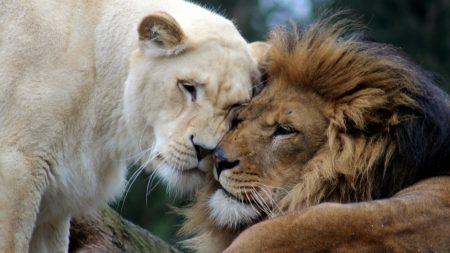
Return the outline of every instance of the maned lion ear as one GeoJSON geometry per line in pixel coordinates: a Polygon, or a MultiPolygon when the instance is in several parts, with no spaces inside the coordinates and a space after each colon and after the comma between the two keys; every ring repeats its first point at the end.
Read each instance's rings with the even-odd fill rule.
{"type": "Polygon", "coordinates": [[[265,85],[267,80],[267,74],[265,69],[264,68],[266,57],[268,52],[270,48],[270,44],[263,42],[257,41],[259,42],[255,42],[248,44],[250,53],[252,57],[256,62],[257,63],[262,75],[261,75],[259,80],[258,81],[253,83],[252,90],[252,97],[256,96],[257,95],[261,92],[265,85]]]}
{"type": "Polygon", "coordinates": [[[176,55],[182,52],[185,48],[185,43],[186,37],[177,21],[172,16],[165,12],[156,12],[145,17],[141,22],[138,29],[140,44],[141,49],[147,54],[154,56],[165,56],[176,55]]]}
{"type": "Polygon", "coordinates": [[[266,57],[268,51],[271,45],[265,42],[258,41],[256,42],[255,42],[248,44],[250,51],[251,56],[252,56],[259,65],[263,63],[266,57]]]}

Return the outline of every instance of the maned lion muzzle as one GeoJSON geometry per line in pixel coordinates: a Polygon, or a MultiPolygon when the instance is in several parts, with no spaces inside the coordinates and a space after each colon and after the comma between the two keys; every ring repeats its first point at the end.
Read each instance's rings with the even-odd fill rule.
{"type": "Polygon", "coordinates": [[[214,175],[217,181],[219,181],[219,177],[222,171],[226,170],[231,169],[239,165],[240,161],[239,160],[229,161],[223,148],[219,147],[215,150],[213,158],[215,170],[214,168],[214,175]]]}

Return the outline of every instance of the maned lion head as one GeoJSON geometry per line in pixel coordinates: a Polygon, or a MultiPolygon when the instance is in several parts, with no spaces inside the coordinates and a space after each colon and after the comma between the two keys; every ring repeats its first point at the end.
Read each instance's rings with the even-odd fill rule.
{"type": "Polygon", "coordinates": [[[387,45],[361,40],[357,35],[347,33],[351,23],[331,17],[314,25],[306,31],[288,31],[280,29],[272,33],[266,67],[267,75],[267,84],[263,91],[241,110],[232,122],[231,129],[216,147],[214,176],[217,182],[198,194],[197,204],[186,211],[187,220],[183,232],[205,236],[232,238],[223,235],[228,231],[233,234],[267,216],[277,215],[286,211],[297,210],[326,201],[339,202],[352,202],[387,197],[421,179],[435,175],[449,173],[448,165],[450,161],[450,135],[448,129],[450,125],[449,97],[433,85],[425,73],[387,45]]]}
{"type": "Polygon", "coordinates": [[[227,130],[228,120],[227,116],[230,108],[250,100],[252,92],[252,84],[258,81],[260,73],[257,67],[259,56],[264,53],[266,47],[264,43],[247,44],[230,21],[211,13],[216,18],[203,19],[199,17],[184,29],[173,17],[164,12],[158,12],[145,18],[139,26],[139,46],[131,57],[130,69],[125,89],[125,113],[129,130],[135,133],[135,138],[144,152],[143,164],[151,163],[159,176],[175,189],[185,192],[191,191],[199,186],[204,177],[202,171],[210,169],[212,165],[211,158],[204,158],[217,144],[227,130]]]}
{"type": "Polygon", "coordinates": [[[220,186],[209,202],[214,219],[222,225],[234,227],[251,223],[260,218],[261,214],[273,214],[272,209],[279,207],[279,203],[294,186],[300,182],[307,171],[307,166],[311,161],[325,145],[327,141],[327,131],[330,121],[326,114],[326,102],[316,94],[287,85],[285,80],[279,80],[271,79],[271,84],[245,108],[238,115],[232,122],[232,129],[221,141],[215,152],[215,165],[214,176],[220,186]]]}

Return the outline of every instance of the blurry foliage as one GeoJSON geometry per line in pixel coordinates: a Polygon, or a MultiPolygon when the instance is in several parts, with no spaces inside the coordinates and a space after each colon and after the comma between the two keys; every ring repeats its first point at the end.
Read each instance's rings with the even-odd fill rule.
{"type": "MultiPolygon", "coordinates": [[[[345,9],[352,10],[356,17],[361,17],[368,28],[368,35],[376,41],[389,43],[404,50],[408,55],[426,69],[433,72],[442,78],[441,87],[450,92],[450,0],[398,0],[394,1],[388,0],[371,1],[353,0],[331,0],[301,1],[310,4],[310,17],[289,17],[292,3],[299,3],[299,0],[208,0],[195,0],[199,3],[208,8],[216,11],[228,18],[233,19],[246,39],[250,41],[263,40],[277,17],[285,17],[285,21],[290,18],[303,25],[314,20],[323,9],[345,9]]],[[[141,175],[134,183],[124,202],[118,202],[112,205],[118,212],[131,221],[144,227],[168,242],[173,243],[179,239],[175,235],[182,219],[174,213],[170,206],[181,206],[186,204],[186,200],[183,202],[167,195],[165,186],[159,183],[146,199],[148,175],[141,175]]],[[[157,178],[152,185],[157,184],[157,178]]],[[[132,175],[132,170],[128,175],[132,175]]]]}

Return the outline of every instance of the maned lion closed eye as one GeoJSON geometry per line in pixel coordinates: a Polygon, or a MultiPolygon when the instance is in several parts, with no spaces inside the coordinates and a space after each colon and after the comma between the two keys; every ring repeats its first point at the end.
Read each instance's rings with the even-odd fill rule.
{"type": "MultiPolygon", "coordinates": [[[[351,26],[350,22],[339,20],[339,15],[319,22],[304,32],[278,30],[272,33],[266,69],[268,77],[266,88],[245,107],[232,122],[231,131],[225,135],[216,149],[214,177],[216,181],[199,192],[197,202],[194,206],[186,211],[187,220],[181,232],[198,236],[190,241],[196,250],[202,252],[221,252],[245,228],[267,217],[278,216],[288,211],[297,211],[324,202],[338,202],[343,203],[363,201],[388,197],[420,180],[434,176],[450,174],[450,118],[449,97],[435,86],[426,74],[387,45],[359,40],[357,35],[345,33],[351,26]]],[[[428,249],[436,249],[447,242],[441,240],[439,244],[430,245],[428,249]]],[[[284,252],[288,245],[278,244],[279,248],[273,252],[284,252]]],[[[320,246],[320,238],[315,241],[320,246]]]]}
{"type": "Polygon", "coordinates": [[[67,252],[70,218],[95,208],[121,193],[124,184],[126,165],[132,162],[140,162],[144,168],[151,163],[161,177],[177,190],[188,192],[198,187],[203,177],[202,169],[209,168],[205,153],[216,146],[226,129],[226,116],[230,106],[250,100],[252,84],[259,76],[256,61],[263,44],[248,45],[229,20],[191,3],[179,0],[104,0],[94,1],[42,0],[2,0],[0,6],[0,252],[67,252]]]}

